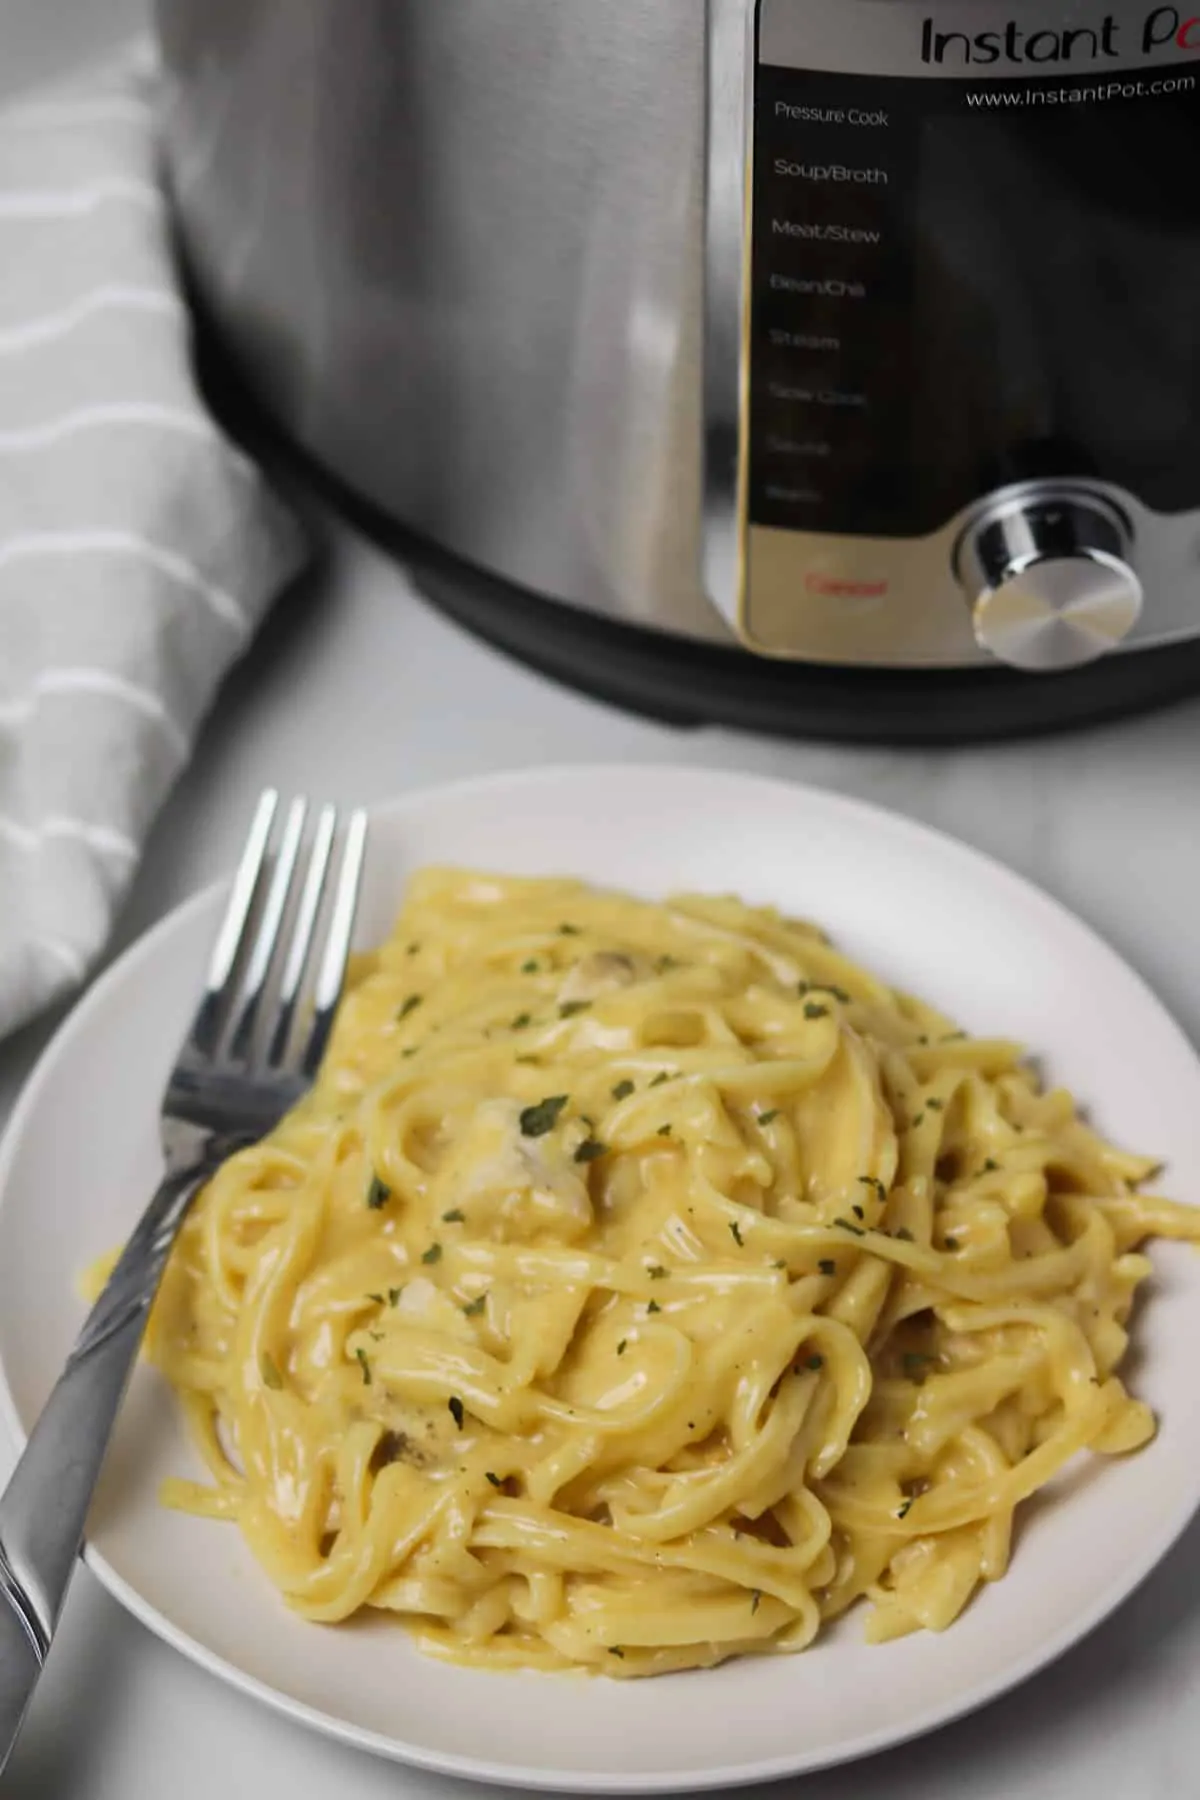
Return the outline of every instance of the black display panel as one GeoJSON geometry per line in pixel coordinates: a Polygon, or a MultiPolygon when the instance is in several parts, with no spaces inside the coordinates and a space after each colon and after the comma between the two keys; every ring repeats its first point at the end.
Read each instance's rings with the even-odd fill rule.
{"type": "Polygon", "coordinates": [[[756,74],[749,511],[752,524],[843,535],[918,536],[939,530],[961,510],[1001,485],[1037,477],[1088,477],[1113,483],[1164,514],[1200,507],[1200,71],[1185,65],[1104,76],[990,81],[845,77],[760,66],[756,74]]]}

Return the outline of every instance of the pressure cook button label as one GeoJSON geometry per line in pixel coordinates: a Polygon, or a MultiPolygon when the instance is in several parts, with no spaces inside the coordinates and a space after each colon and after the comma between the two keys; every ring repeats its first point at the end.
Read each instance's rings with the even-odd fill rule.
{"type": "Polygon", "coordinates": [[[857,107],[842,108],[816,105],[793,104],[783,99],[777,99],[774,106],[774,118],[805,125],[821,124],[857,128],[886,128],[890,122],[888,111],[881,109],[870,110],[857,107]]]}

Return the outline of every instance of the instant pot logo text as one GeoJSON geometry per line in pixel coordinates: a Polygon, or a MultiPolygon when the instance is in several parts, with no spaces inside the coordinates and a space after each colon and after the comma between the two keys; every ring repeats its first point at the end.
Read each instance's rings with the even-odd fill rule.
{"type": "Polygon", "coordinates": [[[1092,65],[1140,51],[1143,55],[1170,50],[1200,53],[1200,13],[1191,15],[1176,6],[1157,6],[1146,17],[1138,33],[1109,14],[1092,26],[1031,30],[1011,20],[1001,28],[970,34],[959,31],[938,31],[933,19],[924,20],[921,57],[925,64],[954,67],[1003,64],[1014,65],[1092,65]]]}

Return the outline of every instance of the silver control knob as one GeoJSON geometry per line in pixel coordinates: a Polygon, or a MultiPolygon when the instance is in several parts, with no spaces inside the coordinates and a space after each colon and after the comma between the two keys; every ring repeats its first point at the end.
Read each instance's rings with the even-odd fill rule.
{"type": "Polygon", "coordinates": [[[1098,495],[1042,493],[1013,499],[982,517],[971,531],[960,552],[959,571],[971,599],[975,637],[982,648],[1013,668],[1033,672],[1060,671],[1089,664],[1117,646],[1137,624],[1143,605],[1143,588],[1128,559],[1128,531],[1120,514],[1098,495]]]}

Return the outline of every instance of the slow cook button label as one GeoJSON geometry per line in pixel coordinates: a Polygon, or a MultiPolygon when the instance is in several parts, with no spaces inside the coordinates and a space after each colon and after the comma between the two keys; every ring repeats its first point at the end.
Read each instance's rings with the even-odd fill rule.
{"type": "Polygon", "coordinates": [[[768,393],[771,398],[784,402],[795,402],[833,408],[866,410],[869,405],[868,397],[864,393],[825,388],[810,388],[790,385],[773,380],[768,386],[768,393]]]}

